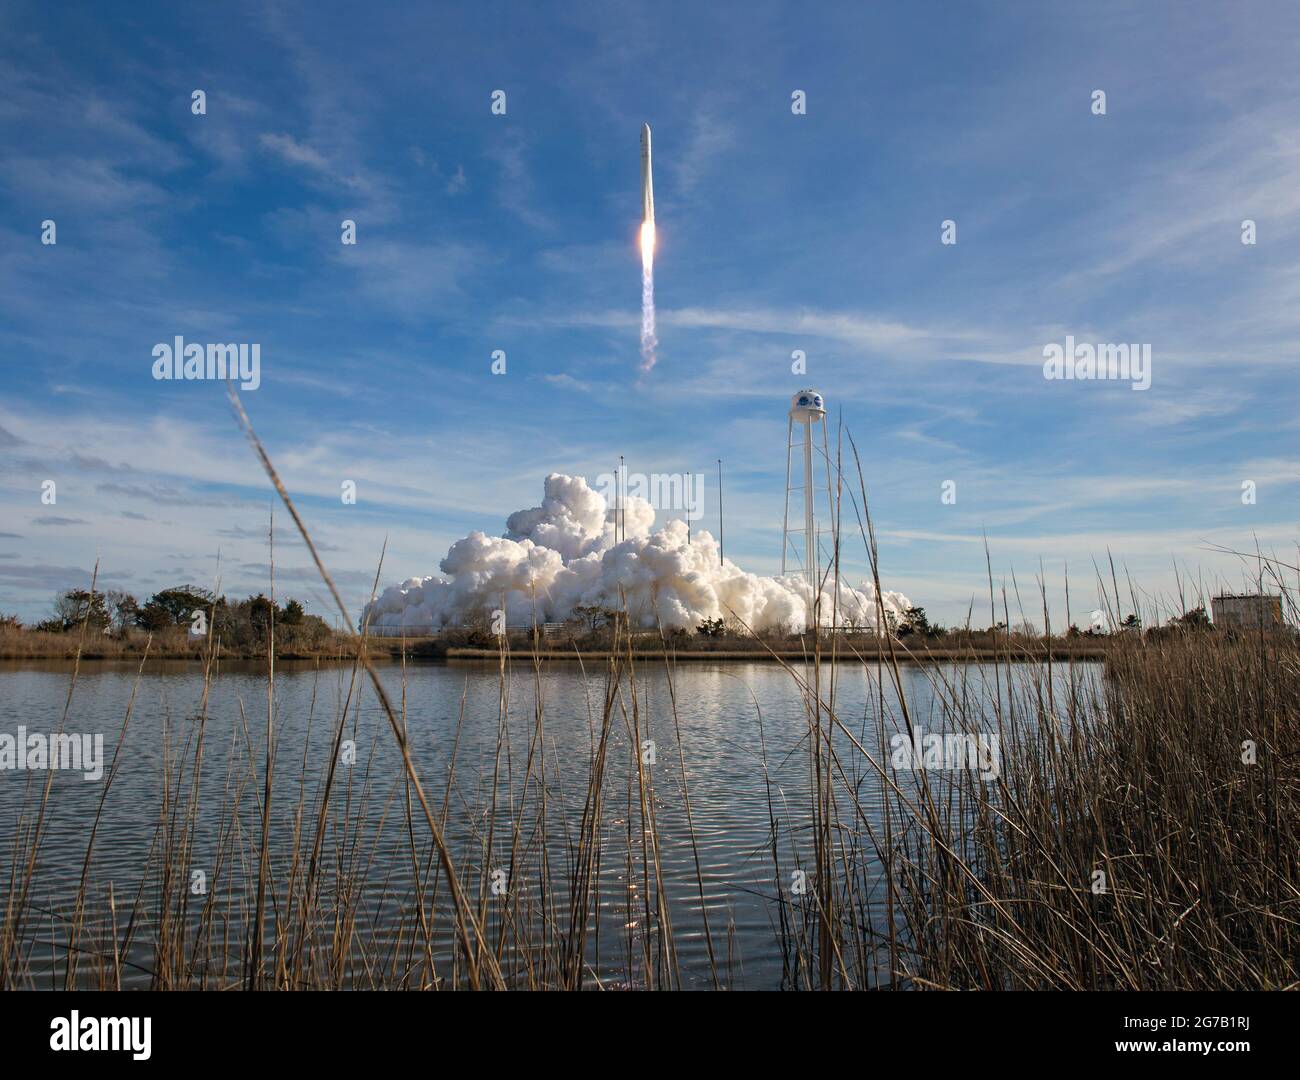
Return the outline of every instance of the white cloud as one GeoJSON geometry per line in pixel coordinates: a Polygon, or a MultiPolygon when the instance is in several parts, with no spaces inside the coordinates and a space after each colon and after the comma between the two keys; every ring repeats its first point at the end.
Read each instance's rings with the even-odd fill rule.
{"type": "Polygon", "coordinates": [[[301,143],[289,134],[263,133],[259,138],[260,144],[287,162],[322,172],[329,172],[329,163],[323,155],[308,145],[301,143]]]}

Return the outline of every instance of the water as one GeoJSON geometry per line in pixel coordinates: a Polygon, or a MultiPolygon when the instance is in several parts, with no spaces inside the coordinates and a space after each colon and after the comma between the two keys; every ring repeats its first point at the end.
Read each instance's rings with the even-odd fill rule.
{"type": "MultiPolygon", "coordinates": [[[[622,683],[607,755],[598,897],[588,947],[586,982],[645,984],[662,934],[647,946],[645,892],[654,893],[653,872],[645,865],[633,748],[639,738],[659,837],[659,858],[683,986],[713,985],[696,862],[721,982],[741,988],[789,984],[791,953],[781,934],[772,844],[774,818],[783,890],[807,855],[811,822],[808,724],[803,694],[790,674],[774,663],[691,662],[678,665],[672,677],[677,719],[662,663],[637,671],[637,725],[627,682],[622,683]],[[683,793],[683,760],[696,841],[693,849],[683,793]]],[[[396,708],[404,709],[414,760],[435,815],[446,805],[446,833],[472,900],[485,888],[488,926],[499,932],[491,874],[509,867],[513,848],[517,873],[504,887],[537,897],[542,866],[565,896],[601,722],[607,678],[597,664],[585,674],[574,664],[547,664],[536,681],[528,664],[515,664],[508,685],[507,723],[499,725],[501,685],[495,665],[382,665],[379,674],[396,708]],[[544,720],[527,791],[522,784],[540,702],[544,720]],[[511,808],[527,798],[524,831],[511,835],[511,808]],[[543,786],[547,803],[545,839],[535,827],[543,786]]],[[[323,854],[330,889],[359,897],[368,947],[408,948],[415,891],[402,765],[389,724],[363,674],[352,688],[350,667],[284,663],[277,668],[274,711],[277,751],[272,803],[273,894],[283,899],[299,810],[309,838],[336,723],[350,701],[345,737],[355,743],[355,762],[339,768],[331,807],[336,811],[323,854]],[[345,826],[345,807],[361,826],[345,826]]],[[[154,848],[168,776],[173,787],[193,756],[204,678],[198,664],[152,663],[143,675],[99,825],[89,893],[102,902],[112,882],[121,927],[138,892],[141,912],[125,984],[150,985],[160,857],[154,848]]],[[[237,925],[256,881],[267,708],[266,672],[255,665],[225,664],[211,684],[191,856],[186,871],[203,870],[215,909],[237,925]]],[[[52,784],[31,900],[27,940],[60,940],[106,780],[86,781],[78,772],[0,772],[0,850],[7,877],[22,820],[31,821],[47,778],[52,784]]],[[[70,679],[70,664],[0,664],[0,734],[59,730],[70,679]]],[[[136,681],[136,663],[83,662],[65,730],[102,735],[111,762],[136,681]]],[[[903,668],[904,689],[915,725],[934,732],[949,728],[936,679],[960,684],[979,710],[992,715],[994,668],[903,668]]],[[[836,677],[836,715],[877,756],[882,693],[874,667],[845,666],[836,677]]],[[[877,820],[884,799],[880,779],[842,733],[836,738],[849,782],[869,820],[877,820]]],[[[34,985],[51,985],[63,969],[57,949],[29,960],[34,985]]],[[[421,866],[429,859],[428,829],[417,804],[413,824],[421,866]]],[[[344,980],[355,986],[385,981],[372,954],[365,973],[344,980]]],[[[886,731],[895,731],[898,709],[885,675],[886,731]]],[[[533,899],[529,935],[543,934],[548,921],[533,899]]],[[[438,930],[444,972],[454,941],[438,930]]],[[[563,910],[551,913],[551,927],[568,927],[563,910]]],[[[444,887],[437,910],[449,911],[444,887]]]]}

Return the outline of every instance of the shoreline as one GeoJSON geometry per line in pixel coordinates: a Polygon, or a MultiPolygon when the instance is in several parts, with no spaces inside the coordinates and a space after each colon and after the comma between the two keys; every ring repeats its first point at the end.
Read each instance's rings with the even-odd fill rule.
{"type": "MultiPolygon", "coordinates": [[[[911,651],[896,650],[895,656],[900,663],[955,662],[988,663],[995,662],[1043,662],[1050,658],[1048,649],[1022,650],[978,650],[964,649],[911,651]]],[[[806,661],[812,659],[812,654],[800,651],[719,650],[715,651],[699,650],[671,651],[633,651],[633,659],[706,661],[751,662],[806,661]]],[[[548,650],[534,654],[529,651],[507,653],[507,659],[530,660],[536,655],[541,660],[567,662],[611,659],[615,655],[626,658],[624,651],[617,654],[604,650],[579,653],[548,650]]],[[[890,658],[887,652],[860,652],[825,649],[821,655],[822,663],[835,659],[842,662],[888,662],[890,658]]],[[[494,662],[500,660],[500,652],[488,649],[450,648],[441,659],[460,662],[494,662]]],[[[1089,649],[1050,650],[1051,661],[1101,661],[1107,656],[1104,646],[1089,649]]]]}
{"type": "MultiPolygon", "coordinates": [[[[1108,651],[1105,646],[1064,648],[1022,647],[1011,649],[960,648],[894,651],[899,664],[947,663],[1032,663],[1104,660],[1108,651]]],[[[630,656],[639,661],[727,662],[803,663],[813,658],[803,650],[782,649],[773,651],[748,649],[686,650],[636,650],[630,656]]],[[[402,662],[476,664],[499,663],[502,655],[498,649],[463,647],[432,649],[408,642],[406,648],[375,648],[373,642],[368,651],[371,661],[381,664],[402,662]]],[[[100,652],[91,650],[81,653],[81,663],[158,664],[205,664],[206,657],[187,652],[151,652],[148,656],[135,652],[100,652]]],[[[535,653],[526,646],[506,651],[506,660],[516,663],[538,660],[562,663],[606,662],[615,656],[626,658],[629,654],[602,649],[578,652],[548,649],[535,653]]],[[[350,653],[277,655],[275,662],[299,668],[310,665],[332,666],[350,663],[356,658],[350,653]]],[[[0,654],[0,665],[72,664],[78,660],[75,652],[59,653],[0,654]]],[[[822,649],[821,662],[862,663],[889,662],[888,652],[822,649]]],[[[214,658],[214,666],[245,665],[266,668],[267,657],[227,654],[214,658]]]]}

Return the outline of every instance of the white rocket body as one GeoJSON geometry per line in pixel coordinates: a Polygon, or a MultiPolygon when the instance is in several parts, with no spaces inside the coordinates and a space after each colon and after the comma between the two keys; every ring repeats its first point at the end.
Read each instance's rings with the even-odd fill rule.
{"type": "Polygon", "coordinates": [[[653,224],[655,219],[654,209],[652,166],[651,131],[648,123],[643,125],[641,133],[641,183],[643,206],[643,223],[653,224]]]}

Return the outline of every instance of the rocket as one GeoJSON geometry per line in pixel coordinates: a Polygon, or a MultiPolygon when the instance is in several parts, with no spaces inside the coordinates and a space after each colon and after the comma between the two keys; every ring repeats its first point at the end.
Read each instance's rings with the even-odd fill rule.
{"type": "Polygon", "coordinates": [[[645,123],[642,128],[640,140],[641,152],[641,189],[643,205],[643,224],[654,224],[655,217],[654,211],[652,168],[651,132],[649,124],[645,123]]]}

